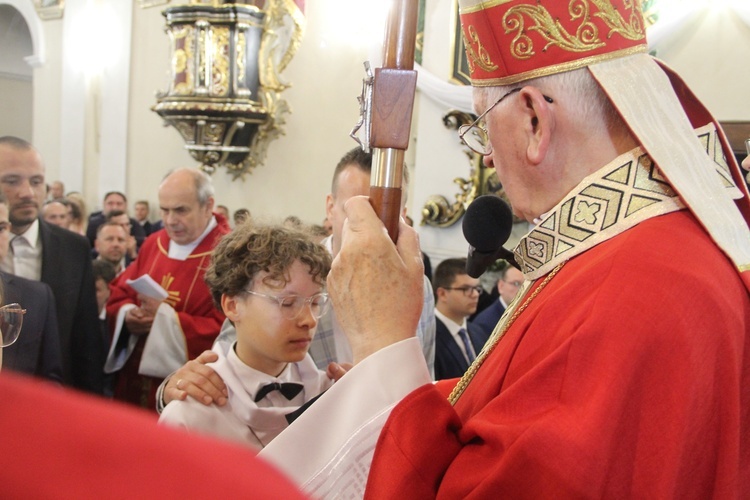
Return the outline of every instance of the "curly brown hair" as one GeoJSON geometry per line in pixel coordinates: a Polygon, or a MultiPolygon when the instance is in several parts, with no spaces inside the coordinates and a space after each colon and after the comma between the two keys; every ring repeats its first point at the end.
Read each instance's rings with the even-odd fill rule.
{"type": "Polygon", "coordinates": [[[223,293],[230,297],[238,295],[251,285],[258,272],[263,271],[269,273],[262,281],[267,284],[288,283],[290,267],[298,260],[307,267],[315,282],[324,286],[331,266],[331,255],[325,247],[313,241],[308,233],[295,229],[274,225],[242,224],[222,238],[212,253],[211,262],[205,274],[205,281],[209,288],[216,306],[221,310],[221,298],[223,293]]]}

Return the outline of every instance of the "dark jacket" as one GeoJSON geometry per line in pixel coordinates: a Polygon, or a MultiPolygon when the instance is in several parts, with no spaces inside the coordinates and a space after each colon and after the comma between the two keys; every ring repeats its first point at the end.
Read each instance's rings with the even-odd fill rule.
{"type": "Polygon", "coordinates": [[[86,391],[101,394],[103,389],[104,346],[101,338],[91,260],[90,247],[86,238],[82,236],[40,220],[39,234],[42,244],[42,260],[41,281],[49,285],[55,298],[58,328],[62,357],[63,379],[64,383],[86,391]]]}
{"type": "MultiPolygon", "coordinates": [[[[436,339],[435,362],[435,379],[437,380],[461,377],[465,373],[469,366],[460,348],[446,326],[440,319],[436,317],[436,339]]],[[[474,349],[478,355],[488,338],[484,333],[475,328],[470,324],[468,324],[468,333],[474,349]]]]}
{"type": "Polygon", "coordinates": [[[8,273],[0,272],[3,290],[2,294],[4,305],[17,303],[26,310],[19,336],[14,344],[3,349],[3,368],[41,377],[58,382],[62,382],[62,359],[58,329],[55,301],[52,291],[47,284],[22,278],[8,273]]]}

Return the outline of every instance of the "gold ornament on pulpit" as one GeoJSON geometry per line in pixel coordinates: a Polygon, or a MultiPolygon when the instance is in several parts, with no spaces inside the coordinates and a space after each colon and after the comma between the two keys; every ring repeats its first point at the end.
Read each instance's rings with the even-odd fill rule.
{"type": "Polygon", "coordinates": [[[203,170],[212,173],[220,166],[226,167],[234,179],[241,178],[264,161],[270,143],[284,133],[285,115],[291,111],[281,92],[290,86],[282,79],[281,74],[301,43],[304,21],[302,14],[293,0],[267,0],[262,7],[253,2],[225,3],[219,0],[207,1],[193,0],[186,4],[170,6],[163,11],[166,21],[166,31],[170,41],[170,82],[168,90],[157,95],[157,104],[151,108],[180,133],[190,154],[200,163],[203,170]]]}

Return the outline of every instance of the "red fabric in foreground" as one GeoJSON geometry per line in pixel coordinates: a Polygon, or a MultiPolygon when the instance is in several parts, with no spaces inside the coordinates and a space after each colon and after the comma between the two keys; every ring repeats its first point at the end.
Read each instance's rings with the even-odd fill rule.
{"type": "Polygon", "coordinates": [[[683,211],[651,219],[569,261],[517,319],[453,409],[435,387],[427,386],[412,393],[393,410],[378,442],[367,486],[367,496],[374,499],[397,498],[641,498],[720,499],[747,498],[750,483],[750,298],[736,270],[705,234],[691,214],[683,211]]]}
{"type": "Polygon", "coordinates": [[[154,498],[162,499],[211,498],[232,498],[289,499],[306,498],[288,479],[244,448],[158,426],[151,415],[124,406],[3,372],[0,376],[0,426],[3,430],[0,445],[0,488],[3,498],[154,498]]]}

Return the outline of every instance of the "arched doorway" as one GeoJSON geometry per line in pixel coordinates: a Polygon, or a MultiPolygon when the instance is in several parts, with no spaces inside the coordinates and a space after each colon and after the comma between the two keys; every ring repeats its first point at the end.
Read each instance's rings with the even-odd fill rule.
{"type": "Polygon", "coordinates": [[[43,59],[43,47],[40,22],[29,2],[14,0],[0,0],[0,44],[4,48],[0,53],[0,123],[0,135],[14,135],[28,140],[32,140],[33,108],[33,68],[40,65],[43,59]]]}

